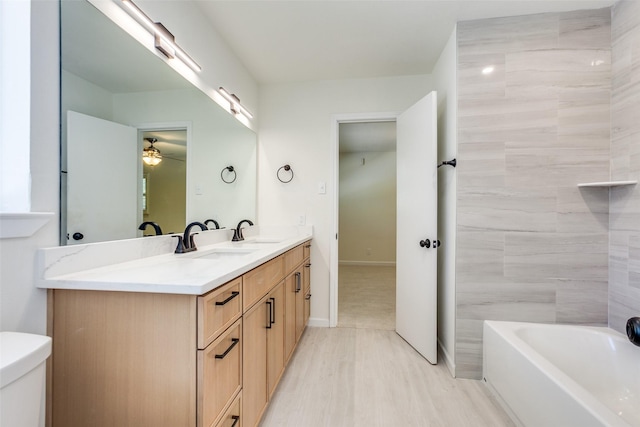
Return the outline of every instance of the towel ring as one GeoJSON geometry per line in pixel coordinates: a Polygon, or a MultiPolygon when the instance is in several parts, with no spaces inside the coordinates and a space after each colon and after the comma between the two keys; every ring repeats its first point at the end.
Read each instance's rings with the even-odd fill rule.
{"type": "Polygon", "coordinates": [[[228,167],[223,168],[220,175],[223,182],[229,184],[234,183],[237,177],[237,174],[233,166],[226,166],[228,167]],[[227,173],[233,173],[233,179],[229,181],[225,180],[224,174],[225,170],[229,172],[227,173]]]}
{"type": "Polygon", "coordinates": [[[279,181],[283,183],[287,183],[291,182],[294,176],[294,173],[292,169],[289,164],[286,164],[278,169],[277,174],[276,174],[279,181]],[[283,180],[280,176],[281,169],[285,171],[290,172],[291,176],[288,180],[283,180]]]}

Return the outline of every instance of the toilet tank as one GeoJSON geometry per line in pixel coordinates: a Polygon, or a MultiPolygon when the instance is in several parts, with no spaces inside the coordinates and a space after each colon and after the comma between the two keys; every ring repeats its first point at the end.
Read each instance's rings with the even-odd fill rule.
{"type": "Polygon", "coordinates": [[[0,332],[0,426],[14,427],[39,427],[44,426],[45,384],[45,362],[51,352],[51,337],[24,333],[8,332],[0,332]]]}

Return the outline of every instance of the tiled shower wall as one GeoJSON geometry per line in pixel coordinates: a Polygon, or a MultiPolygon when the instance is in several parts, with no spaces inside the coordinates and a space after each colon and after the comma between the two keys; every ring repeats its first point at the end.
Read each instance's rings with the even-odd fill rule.
{"type": "MultiPolygon", "coordinates": [[[[552,323],[607,324],[608,236],[608,189],[578,189],[577,183],[609,180],[611,72],[611,46],[610,9],[603,10],[545,14],[464,22],[458,24],[458,122],[456,311],[456,377],[480,378],[482,370],[482,321],[488,319],[552,323]]],[[[640,252],[640,239],[636,239],[636,253],[640,252]]]]}
{"type": "MultiPolygon", "coordinates": [[[[640,180],[640,1],[621,1],[612,8],[612,121],[611,168],[612,180],[640,180]]],[[[640,316],[640,185],[611,190],[610,199],[610,244],[609,267],[609,323],[611,327],[622,332],[629,317],[640,316]]]]}

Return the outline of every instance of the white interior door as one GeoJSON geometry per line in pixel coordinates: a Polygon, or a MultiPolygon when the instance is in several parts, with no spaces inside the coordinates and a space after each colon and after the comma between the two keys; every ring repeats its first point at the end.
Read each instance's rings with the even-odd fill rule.
{"type": "Polygon", "coordinates": [[[91,243],[100,241],[132,238],[137,236],[138,206],[138,170],[140,159],[138,149],[136,128],[78,113],[70,110],[67,115],[67,220],[68,244],[91,243]]]}
{"type": "Polygon", "coordinates": [[[402,337],[432,364],[437,363],[437,183],[437,111],[436,92],[432,92],[399,116],[397,120],[397,237],[396,282],[396,331],[402,337]]]}

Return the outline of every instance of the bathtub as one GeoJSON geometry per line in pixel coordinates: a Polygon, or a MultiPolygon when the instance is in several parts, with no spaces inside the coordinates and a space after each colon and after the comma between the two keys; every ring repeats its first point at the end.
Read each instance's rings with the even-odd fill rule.
{"type": "Polygon", "coordinates": [[[483,376],[486,383],[516,423],[527,427],[614,426],[640,426],[640,347],[635,346],[627,340],[626,336],[608,328],[493,321],[485,321],[483,328],[483,376]]]}

